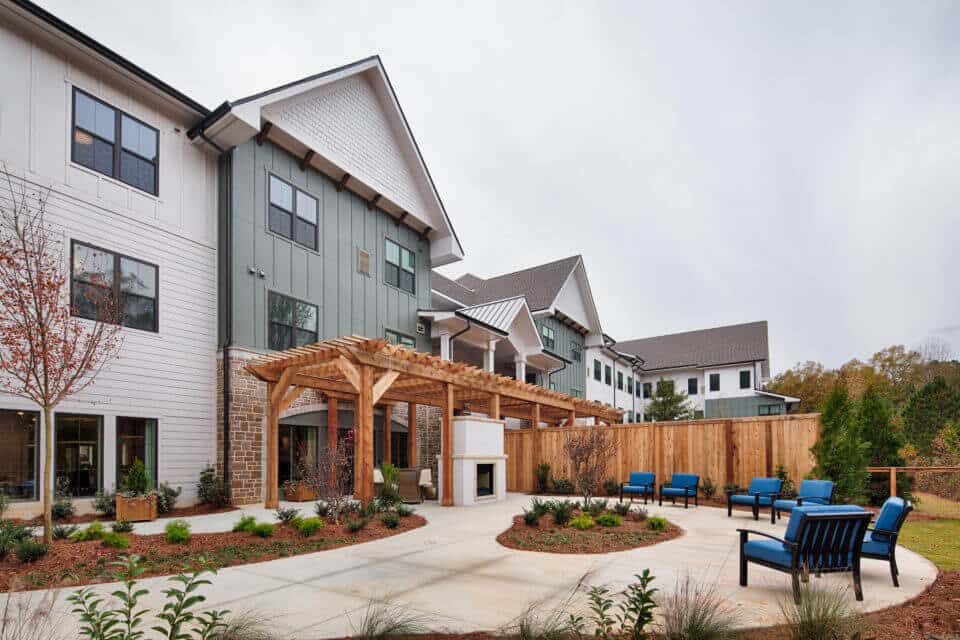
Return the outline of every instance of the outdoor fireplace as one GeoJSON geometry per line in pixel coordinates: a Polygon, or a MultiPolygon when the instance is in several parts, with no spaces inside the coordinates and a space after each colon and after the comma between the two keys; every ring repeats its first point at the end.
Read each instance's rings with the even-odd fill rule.
{"type": "Polygon", "coordinates": [[[476,466],[476,498],[482,498],[494,495],[494,464],[490,463],[478,463],[476,466]]]}
{"type": "MultiPolygon", "coordinates": [[[[453,420],[453,445],[452,456],[453,488],[452,495],[454,505],[464,506],[498,501],[506,498],[506,456],[504,452],[504,421],[473,416],[456,416],[453,420]]],[[[438,455],[441,499],[446,489],[443,485],[442,455],[438,455]]]]}

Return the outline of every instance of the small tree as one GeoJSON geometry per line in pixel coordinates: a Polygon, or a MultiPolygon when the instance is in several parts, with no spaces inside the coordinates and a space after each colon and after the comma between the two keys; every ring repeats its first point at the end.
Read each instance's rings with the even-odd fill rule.
{"type": "MultiPolygon", "coordinates": [[[[861,398],[857,412],[857,420],[862,438],[868,443],[867,461],[872,466],[904,466],[904,461],[899,452],[904,444],[902,430],[893,423],[891,404],[889,400],[881,394],[880,389],[873,384],[866,388],[861,398]]],[[[879,505],[890,493],[889,474],[881,474],[870,478],[870,501],[879,505]]],[[[900,474],[897,483],[898,495],[908,497],[911,485],[908,475],[900,474]]]]}
{"type": "Polygon", "coordinates": [[[657,382],[655,395],[646,409],[646,413],[651,416],[653,421],[670,421],[691,419],[693,415],[693,410],[689,403],[685,394],[676,391],[674,381],[662,378],[657,382]]]}
{"type": "Polygon", "coordinates": [[[564,450],[570,461],[571,478],[582,495],[585,509],[589,506],[591,496],[596,495],[599,491],[602,483],[606,476],[608,466],[616,451],[616,442],[608,436],[607,430],[597,427],[586,430],[570,434],[564,444],[564,450]]]}
{"type": "Polygon", "coordinates": [[[337,524],[352,502],[354,432],[350,430],[344,438],[339,438],[335,448],[324,447],[317,457],[317,461],[313,465],[305,464],[301,468],[302,481],[314,491],[318,498],[328,506],[337,524]]]}
{"type": "Polygon", "coordinates": [[[869,453],[869,444],[862,440],[854,406],[842,385],[836,385],[825,403],[821,419],[822,428],[820,438],[811,450],[816,458],[817,463],[813,472],[816,476],[831,479],[837,484],[835,490],[838,496],[852,502],[859,502],[863,500],[868,480],[867,465],[867,457],[869,453]]]}
{"type": "Polygon", "coordinates": [[[944,426],[950,421],[960,419],[960,392],[947,384],[944,378],[937,376],[910,397],[903,410],[904,432],[907,440],[922,455],[927,456],[931,454],[933,440],[944,426]]]}
{"type": "Polygon", "coordinates": [[[104,365],[117,356],[121,345],[119,331],[120,301],[113,300],[112,288],[91,274],[88,280],[92,285],[78,289],[76,297],[71,301],[67,266],[63,251],[63,234],[54,230],[45,220],[46,197],[15,188],[12,177],[4,171],[12,201],[0,207],[0,360],[0,391],[28,399],[41,409],[44,417],[44,470],[42,486],[45,543],[52,543],[53,455],[53,410],[65,399],[82,391],[92,384],[104,365]],[[74,312],[79,303],[96,313],[97,321],[79,319],[74,312]]]}

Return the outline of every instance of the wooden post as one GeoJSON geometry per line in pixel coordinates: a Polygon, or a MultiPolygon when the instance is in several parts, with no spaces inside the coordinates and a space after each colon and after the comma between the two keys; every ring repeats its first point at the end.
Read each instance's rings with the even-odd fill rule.
{"type": "Polygon", "coordinates": [[[890,497],[896,497],[897,493],[897,467],[890,467],[889,473],[890,483],[890,497]]]}
{"type": "Polygon", "coordinates": [[[392,413],[392,405],[386,403],[383,408],[384,416],[384,437],[383,441],[384,445],[383,464],[392,463],[392,435],[391,431],[392,413]]]}
{"type": "Polygon", "coordinates": [[[417,404],[413,402],[408,402],[408,467],[416,467],[418,463],[417,456],[417,404]]]}
{"type": "Polygon", "coordinates": [[[373,442],[373,432],[374,426],[373,415],[373,369],[368,365],[361,365],[359,392],[355,410],[355,416],[354,493],[357,499],[364,505],[368,504],[374,498],[373,477],[373,463],[374,459],[373,442]]]}
{"type": "MultiPolygon", "coordinates": [[[[338,398],[327,397],[327,419],[328,423],[327,432],[327,437],[328,459],[334,461],[338,444],[338,398]]],[[[334,465],[330,465],[328,482],[331,486],[335,486],[337,470],[334,465]]]]}
{"type": "Polygon", "coordinates": [[[540,425],[540,405],[534,402],[531,407],[532,451],[532,463],[534,475],[534,487],[536,487],[536,469],[543,460],[541,458],[542,455],[540,425]]]}
{"type": "Polygon", "coordinates": [[[453,506],[453,471],[452,467],[453,461],[453,425],[454,387],[449,383],[444,383],[443,387],[442,410],[441,437],[442,471],[442,497],[441,506],[453,506]]]}
{"type": "Polygon", "coordinates": [[[494,420],[501,420],[500,411],[500,393],[493,393],[490,398],[489,405],[489,417],[494,420]]]}
{"type": "Polygon", "coordinates": [[[265,496],[265,508],[270,509],[277,509],[279,505],[279,497],[278,493],[279,485],[278,472],[279,414],[277,405],[273,401],[274,391],[277,385],[273,383],[267,383],[267,425],[266,479],[265,496]]]}
{"type": "Polygon", "coordinates": [[[735,469],[735,451],[734,428],[732,420],[725,420],[724,425],[725,457],[725,479],[727,484],[732,484],[736,482],[735,469]]]}
{"type": "Polygon", "coordinates": [[[569,412],[567,423],[567,427],[573,427],[576,423],[576,412],[573,408],[569,412]]]}

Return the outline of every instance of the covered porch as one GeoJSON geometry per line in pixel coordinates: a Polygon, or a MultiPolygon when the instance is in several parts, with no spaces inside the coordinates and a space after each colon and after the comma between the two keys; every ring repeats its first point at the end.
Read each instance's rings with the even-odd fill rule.
{"type": "MultiPolygon", "coordinates": [[[[599,424],[619,422],[621,412],[615,408],[560,393],[460,362],[451,361],[391,344],[385,340],[353,336],[328,340],[263,356],[250,362],[246,368],[254,376],[267,383],[267,437],[265,507],[276,508],[279,503],[279,416],[308,389],[320,391],[330,404],[342,399],[352,401],[355,407],[354,462],[355,498],[367,504],[374,496],[374,406],[381,405],[386,409],[398,403],[407,403],[409,407],[407,442],[410,451],[416,452],[416,405],[421,404],[438,407],[441,411],[441,467],[442,505],[453,505],[453,415],[462,412],[483,413],[495,420],[510,417],[529,420],[534,429],[566,422],[571,423],[578,417],[593,417],[599,424]]],[[[331,428],[326,442],[329,447],[336,447],[337,431],[331,428]]],[[[391,451],[390,443],[385,443],[385,451],[391,451]]]]}

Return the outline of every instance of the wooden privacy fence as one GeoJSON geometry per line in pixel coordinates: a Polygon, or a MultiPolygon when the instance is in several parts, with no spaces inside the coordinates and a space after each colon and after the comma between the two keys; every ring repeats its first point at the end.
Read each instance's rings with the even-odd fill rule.
{"type": "Polygon", "coordinates": [[[617,442],[616,453],[608,468],[608,476],[624,483],[631,471],[655,471],[658,483],[667,482],[673,472],[692,472],[711,479],[721,494],[724,483],[735,483],[745,487],[754,476],[772,476],[778,465],[783,465],[796,484],[813,469],[815,462],[810,450],[820,434],[820,413],[777,416],[615,425],[611,426],[509,430],[505,431],[505,452],[507,456],[507,490],[528,492],[534,489],[536,465],[542,462],[550,464],[552,477],[570,479],[569,463],[563,449],[570,433],[600,428],[617,442]]]}

